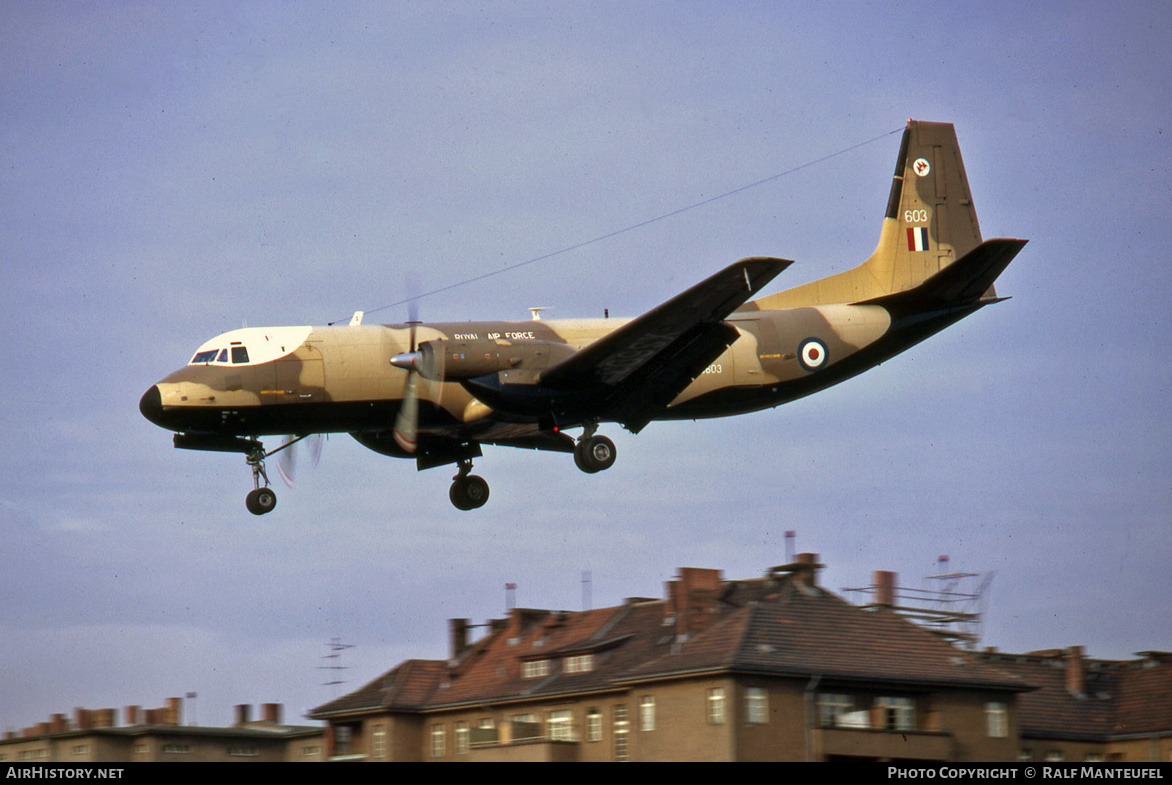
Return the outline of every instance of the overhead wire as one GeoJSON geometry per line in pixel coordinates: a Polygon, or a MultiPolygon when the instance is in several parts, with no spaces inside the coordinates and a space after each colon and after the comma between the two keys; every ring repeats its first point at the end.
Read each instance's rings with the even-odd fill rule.
{"type": "MultiPolygon", "coordinates": [[[[566,247],[425,292],[364,312],[367,315],[409,303],[499,275],[616,237],[716,202],[824,162],[874,143],[904,130],[902,126],[893,130],[804,163],[770,176],[608,233],[566,247]]],[[[327,323],[332,326],[343,320],[327,323]]]]}

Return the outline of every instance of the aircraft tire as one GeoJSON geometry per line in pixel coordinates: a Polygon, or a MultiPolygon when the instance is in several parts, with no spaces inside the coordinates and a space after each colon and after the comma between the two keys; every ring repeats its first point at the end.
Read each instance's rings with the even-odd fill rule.
{"type": "Polygon", "coordinates": [[[610,439],[604,436],[596,436],[579,441],[575,448],[574,455],[576,464],[580,470],[586,473],[596,473],[609,468],[613,465],[617,457],[615,445],[610,439]]]}
{"type": "Polygon", "coordinates": [[[275,507],[277,499],[274,491],[270,488],[261,488],[251,491],[246,498],[246,506],[249,512],[255,515],[262,515],[272,511],[275,507]]]}
{"type": "Polygon", "coordinates": [[[487,482],[481,477],[474,475],[469,475],[457,479],[452,483],[449,494],[452,504],[461,510],[466,511],[479,508],[487,502],[489,495],[489,487],[487,482]]]}

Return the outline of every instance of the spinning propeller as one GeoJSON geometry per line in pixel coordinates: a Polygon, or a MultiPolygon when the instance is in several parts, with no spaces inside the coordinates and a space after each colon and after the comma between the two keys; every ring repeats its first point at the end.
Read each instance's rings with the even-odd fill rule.
{"type": "Polygon", "coordinates": [[[306,446],[309,451],[311,465],[315,468],[319,464],[324,443],[322,434],[310,434],[302,436],[289,435],[285,437],[283,445],[275,452],[279,452],[278,461],[278,471],[288,487],[293,488],[298,460],[298,452],[297,445],[304,440],[308,440],[306,446]]]}
{"type": "MultiPolygon", "coordinates": [[[[418,320],[414,301],[411,302],[409,318],[409,351],[395,355],[389,361],[392,366],[408,371],[403,400],[397,415],[393,433],[394,439],[401,449],[413,455],[418,449],[418,431],[419,411],[418,398],[419,376],[423,375],[425,379],[443,382],[443,351],[437,352],[426,342],[421,348],[417,342],[418,320]]],[[[443,388],[441,383],[437,392],[436,405],[443,388]]]]}

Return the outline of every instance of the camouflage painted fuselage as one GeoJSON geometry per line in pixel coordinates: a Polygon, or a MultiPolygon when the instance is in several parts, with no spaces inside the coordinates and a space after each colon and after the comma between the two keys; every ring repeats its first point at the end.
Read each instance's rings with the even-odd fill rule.
{"type": "MultiPolygon", "coordinates": [[[[955,134],[950,125],[910,121],[902,142],[879,243],[871,257],[854,269],[782,292],[748,300],[790,263],[770,258],[744,259],[637,319],[550,320],[321,327],[248,328],[227,333],[202,345],[189,364],[149,388],[139,406],[149,421],[182,434],[195,449],[232,449],[215,440],[283,434],[346,432],[378,452],[410,458],[391,438],[412,372],[390,360],[426,347],[432,362],[416,378],[418,443],[495,444],[573,451],[563,429],[616,421],[636,433],[650,421],[728,416],[776,406],[831,386],[877,365],[998,298],[992,283],[1026,242],[1021,240],[982,240],[955,134]]],[[[456,449],[429,466],[469,455],[456,449]]]]}

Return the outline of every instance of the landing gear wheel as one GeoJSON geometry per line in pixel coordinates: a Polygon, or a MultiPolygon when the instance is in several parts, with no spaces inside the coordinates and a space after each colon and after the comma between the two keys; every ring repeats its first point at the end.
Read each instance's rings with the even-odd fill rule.
{"type": "Polygon", "coordinates": [[[277,498],[275,493],[271,488],[265,487],[255,489],[248,494],[246,498],[246,508],[254,515],[262,515],[272,511],[276,507],[277,498]]]}
{"type": "Polygon", "coordinates": [[[474,475],[457,476],[451,486],[449,494],[452,504],[460,510],[466,511],[478,508],[485,504],[489,496],[489,487],[487,482],[481,477],[474,475]]]}
{"type": "Polygon", "coordinates": [[[614,443],[608,438],[604,436],[591,436],[579,440],[575,447],[574,454],[576,464],[580,470],[586,473],[596,473],[607,469],[613,465],[617,457],[614,443]]]}

